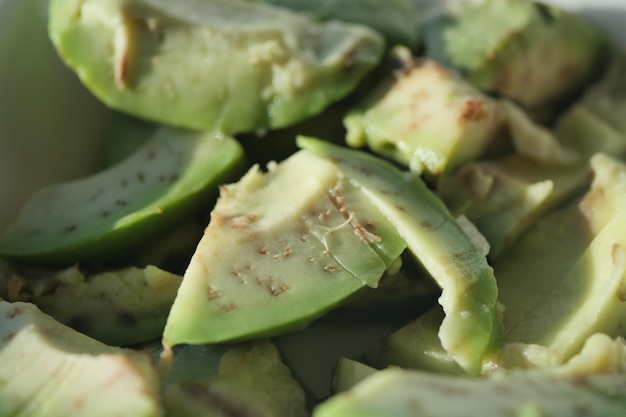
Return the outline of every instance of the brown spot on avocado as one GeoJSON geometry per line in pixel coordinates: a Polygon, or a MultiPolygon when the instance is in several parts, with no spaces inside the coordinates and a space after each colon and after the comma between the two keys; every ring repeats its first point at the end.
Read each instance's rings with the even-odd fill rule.
{"type": "Polygon", "coordinates": [[[234,303],[229,303],[227,304],[223,304],[219,306],[220,310],[221,310],[226,313],[228,313],[236,309],[237,307],[238,306],[234,303]]]}
{"type": "Polygon", "coordinates": [[[209,288],[207,292],[207,298],[208,300],[212,300],[216,299],[220,297],[220,292],[212,288],[209,288]]]}
{"type": "Polygon", "coordinates": [[[484,102],[480,100],[468,100],[465,104],[465,106],[459,117],[459,123],[464,123],[469,121],[473,121],[480,120],[485,114],[484,106],[484,102]]]}

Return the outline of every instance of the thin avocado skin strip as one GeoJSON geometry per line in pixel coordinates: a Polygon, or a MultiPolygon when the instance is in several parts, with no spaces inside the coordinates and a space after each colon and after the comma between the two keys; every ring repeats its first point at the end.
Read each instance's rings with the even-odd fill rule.
{"type": "MultiPolygon", "coordinates": [[[[626,132],[621,121],[623,56],[603,31],[579,14],[527,0],[485,0],[449,8],[417,6],[410,0],[344,0],[311,2],[292,0],[24,0],[45,4],[49,42],[69,74],[103,107],[109,123],[103,135],[101,158],[92,174],[44,187],[25,203],[18,219],[0,236],[0,384],[0,417],[144,416],[367,417],[467,416],[558,417],[584,412],[591,416],[620,417],[626,413],[626,345],[623,340],[624,222],[621,199],[626,173],[626,132]]],[[[36,120],[39,107],[34,100],[29,120],[36,120]]],[[[0,122],[0,148],[8,139],[0,122]]],[[[29,10],[22,1],[13,10],[29,10]]],[[[45,146],[65,147],[63,140],[45,146]]]]}

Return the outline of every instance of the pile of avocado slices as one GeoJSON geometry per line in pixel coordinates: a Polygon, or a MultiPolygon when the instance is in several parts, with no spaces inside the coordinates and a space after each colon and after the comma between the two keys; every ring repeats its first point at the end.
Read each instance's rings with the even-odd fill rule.
{"type": "Polygon", "coordinates": [[[36,416],[221,417],[369,417],[468,416],[501,417],[622,416],[626,414],[626,210],[626,101],[626,55],[600,30],[576,14],[532,0],[487,0],[428,4],[409,0],[40,0],[47,6],[48,45],[89,94],[110,109],[101,160],[94,174],[47,186],[33,194],[0,239],[0,417],[36,416]],[[316,331],[330,327],[340,346],[357,327],[379,329],[375,340],[331,357],[332,372],[316,387],[288,354],[288,343],[301,336],[310,343],[309,368],[322,368],[323,340],[316,331]]]}

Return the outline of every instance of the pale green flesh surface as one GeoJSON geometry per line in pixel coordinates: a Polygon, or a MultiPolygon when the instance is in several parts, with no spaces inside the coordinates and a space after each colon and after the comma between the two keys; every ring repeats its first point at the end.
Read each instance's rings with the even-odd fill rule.
{"type": "Polygon", "coordinates": [[[497,289],[494,275],[485,258],[462,230],[440,200],[425,185],[419,177],[403,173],[384,161],[366,154],[334,146],[310,139],[300,138],[299,143],[304,149],[334,162],[350,179],[395,226],[413,253],[442,289],[442,295],[439,300],[446,315],[439,332],[439,337],[448,354],[464,369],[471,373],[479,372],[484,363],[489,361],[499,347],[501,334],[501,326],[496,307],[497,289]]]}
{"type": "Polygon", "coordinates": [[[216,195],[218,185],[240,172],[243,161],[243,151],[234,139],[216,134],[186,131],[162,127],[152,139],[124,161],[94,175],[42,189],[30,199],[22,209],[18,218],[0,239],[0,253],[10,258],[66,264],[85,259],[99,259],[125,255],[122,248],[135,247],[165,228],[180,215],[186,215],[197,210],[198,198],[206,199],[207,193],[216,195]]]}
{"type": "MultiPolygon", "coordinates": [[[[626,379],[623,372],[625,352],[623,341],[611,339],[604,335],[594,335],[585,346],[583,353],[565,365],[543,370],[505,372],[485,378],[472,378],[390,368],[375,373],[347,391],[337,394],[313,410],[313,417],[413,417],[418,416],[441,417],[537,417],[557,417],[581,415],[593,417],[619,417],[623,415],[626,404],[623,396],[626,379]]],[[[357,364],[344,361],[343,366],[337,372],[350,373],[357,364]]]]}
{"type": "Polygon", "coordinates": [[[115,415],[141,417],[160,417],[160,407],[157,390],[157,375],[148,357],[104,345],[65,326],[39,311],[34,305],[25,303],[9,303],[0,301],[0,362],[0,379],[2,386],[0,393],[0,417],[64,417],[81,414],[94,417],[107,417],[115,415]]]}
{"type": "Polygon", "coordinates": [[[391,263],[402,253],[406,245],[377,209],[329,163],[302,151],[263,175],[253,169],[240,181],[223,189],[207,229],[185,274],[183,282],[168,319],[163,337],[165,342],[174,345],[182,343],[207,343],[243,339],[276,334],[303,327],[335,306],[347,297],[365,286],[374,286],[391,263]]]}
{"type": "Polygon", "coordinates": [[[623,285],[626,267],[625,254],[626,242],[623,238],[626,219],[623,214],[625,185],[623,178],[626,168],[622,163],[600,154],[592,159],[595,175],[594,183],[584,198],[549,216],[529,230],[528,234],[501,260],[494,264],[500,292],[500,299],[505,308],[504,319],[506,343],[534,344],[546,347],[556,361],[563,361],[578,351],[588,336],[596,332],[618,335],[626,320],[623,285]]]}
{"type": "Polygon", "coordinates": [[[85,85],[99,98],[113,108],[152,120],[176,126],[206,130],[220,130],[230,134],[287,126],[321,112],[326,106],[350,93],[382,57],[385,43],[381,35],[366,27],[339,22],[317,23],[303,15],[267,5],[237,0],[185,0],[173,2],[165,0],[53,0],[50,6],[50,36],[64,61],[78,74],[85,85]]]}
{"type": "Polygon", "coordinates": [[[430,177],[437,177],[483,155],[495,137],[501,121],[501,112],[496,101],[483,94],[456,74],[432,60],[427,59],[417,60],[403,64],[407,67],[380,84],[377,89],[346,116],[344,123],[347,129],[347,143],[352,146],[366,145],[376,153],[391,158],[418,173],[423,173],[430,177]]]}

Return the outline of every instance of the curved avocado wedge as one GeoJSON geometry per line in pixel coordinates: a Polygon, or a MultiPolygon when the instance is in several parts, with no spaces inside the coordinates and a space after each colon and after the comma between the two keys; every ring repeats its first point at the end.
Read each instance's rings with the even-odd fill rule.
{"type": "Polygon", "coordinates": [[[348,379],[356,380],[355,386],[323,402],[313,410],[312,417],[415,417],[419,416],[440,417],[539,417],[585,416],[594,417],[618,417],[623,415],[626,408],[626,375],[624,367],[626,352],[623,340],[613,340],[605,335],[597,334],[589,339],[582,353],[563,366],[548,369],[525,371],[505,371],[481,378],[454,376],[391,367],[367,376],[358,368],[363,366],[355,361],[343,361],[335,378],[341,381],[348,379]],[[362,374],[366,378],[358,382],[362,374]]]}
{"type": "Polygon", "coordinates": [[[162,127],[153,138],[132,155],[120,163],[92,176],[42,189],[25,204],[17,219],[0,239],[0,255],[11,259],[33,263],[63,264],[68,265],[78,262],[115,262],[133,255],[132,250],[145,244],[164,232],[182,217],[206,208],[211,202],[211,195],[215,196],[219,185],[237,177],[243,170],[244,156],[240,145],[233,139],[219,134],[188,131],[162,127]]]}
{"type": "Polygon", "coordinates": [[[470,374],[478,373],[494,359],[501,346],[502,327],[497,306],[497,287],[492,268],[488,264],[486,258],[451,215],[441,200],[429,190],[421,178],[414,174],[403,172],[388,162],[374,156],[313,139],[300,137],[297,142],[305,150],[335,164],[364,195],[386,216],[406,242],[409,249],[443,290],[439,301],[446,314],[439,331],[439,338],[448,355],[470,374]]]}
{"type": "Polygon", "coordinates": [[[364,287],[375,287],[385,271],[391,267],[407,246],[396,230],[373,204],[345,178],[333,163],[319,158],[305,151],[300,151],[281,163],[270,165],[264,174],[256,165],[239,182],[222,187],[220,197],[211,215],[211,219],[189,265],[167,321],[163,337],[165,345],[216,343],[271,336],[303,328],[364,287]]]}
{"type": "Polygon", "coordinates": [[[112,108],[168,125],[205,130],[220,130],[230,134],[284,127],[321,112],[326,106],[350,93],[362,79],[382,58],[385,44],[382,36],[367,27],[340,22],[318,23],[304,15],[270,5],[237,0],[53,0],[50,4],[49,34],[61,57],[95,95],[112,108]]]}
{"type": "Polygon", "coordinates": [[[2,384],[0,391],[0,417],[68,417],[75,416],[108,417],[112,416],[127,417],[159,417],[163,416],[159,395],[158,376],[150,355],[105,345],[59,323],[29,303],[11,303],[0,301],[0,380],[2,384]]]}

